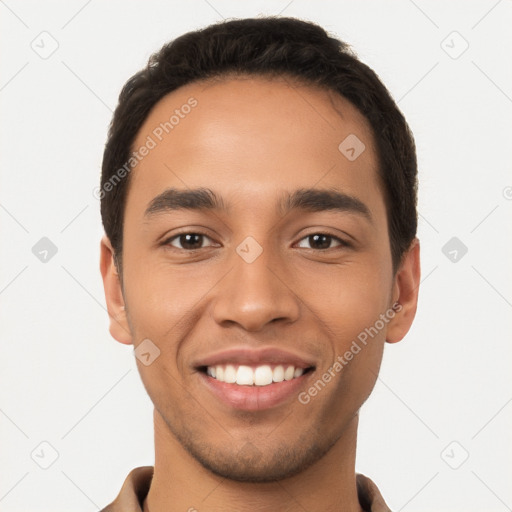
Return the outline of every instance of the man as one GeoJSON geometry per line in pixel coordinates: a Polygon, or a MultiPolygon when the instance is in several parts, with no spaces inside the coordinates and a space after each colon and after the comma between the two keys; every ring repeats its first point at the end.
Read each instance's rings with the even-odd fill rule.
{"type": "Polygon", "coordinates": [[[403,339],[415,317],[420,276],[416,205],[417,168],[414,140],[405,120],[379,78],[341,42],[327,35],[320,26],[290,18],[262,18],[228,21],[180,36],[152,56],[147,67],[129,80],[120,95],[105,150],[101,182],[101,212],[106,233],[101,242],[101,268],[112,336],[121,343],[133,344],[142,381],[154,405],[155,467],[136,468],[129,474],[116,500],[104,511],[269,511],[282,510],[383,512],[389,510],[374,482],[354,470],[359,409],[373,389],[379,370],[385,341],[393,343],[403,339]]]}

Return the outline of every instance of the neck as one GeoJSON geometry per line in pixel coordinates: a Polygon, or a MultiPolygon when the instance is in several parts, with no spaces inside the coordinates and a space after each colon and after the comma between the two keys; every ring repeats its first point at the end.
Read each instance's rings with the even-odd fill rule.
{"type": "Polygon", "coordinates": [[[144,512],[214,512],[226,510],[269,512],[277,510],[288,510],[290,506],[311,512],[363,512],[357,497],[355,470],[355,456],[358,416],[354,417],[339,439],[324,457],[302,472],[290,478],[270,483],[251,483],[239,482],[221,478],[207,470],[188,453],[184,449],[169,430],[159,413],[155,409],[154,416],[155,440],[155,467],[150,489],[144,504],[144,512]]]}

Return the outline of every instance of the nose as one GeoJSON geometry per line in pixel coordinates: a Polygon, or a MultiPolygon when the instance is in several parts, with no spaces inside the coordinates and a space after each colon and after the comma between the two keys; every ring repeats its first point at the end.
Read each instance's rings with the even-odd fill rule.
{"type": "Polygon", "coordinates": [[[225,327],[231,324],[237,324],[245,330],[255,332],[261,331],[266,325],[279,320],[285,323],[293,323],[298,319],[300,312],[300,301],[293,291],[293,276],[289,269],[276,257],[272,257],[269,251],[264,250],[258,258],[250,263],[241,258],[238,254],[233,255],[233,268],[220,282],[217,288],[217,297],[213,304],[212,316],[218,324],[225,327]]]}

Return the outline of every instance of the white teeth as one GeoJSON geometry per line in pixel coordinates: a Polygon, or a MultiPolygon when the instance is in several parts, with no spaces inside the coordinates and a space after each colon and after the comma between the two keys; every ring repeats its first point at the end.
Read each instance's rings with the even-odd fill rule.
{"type": "MultiPolygon", "coordinates": [[[[237,371],[236,378],[236,383],[239,385],[254,385],[254,373],[251,367],[240,365],[237,371]]],[[[218,379],[221,380],[223,379],[218,379]]]]}
{"type": "Polygon", "coordinates": [[[257,367],[254,373],[254,384],[258,386],[264,386],[272,383],[273,379],[273,373],[271,367],[267,365],[257,367]]]}
{"type": "Polygon", "coordinates": [[[275,368],[273,372],[273,379],[272,377],[273,382],[282,382],[284,379],[284,370],[283,366],[280,365],[276,367],[275,368]]]}
{"type": "Polygon", "coordinates": [[[237,373],[236,368],[232,365],[227,365],[224,372],[224,382],[229,383],[235,383],[237,379],[237,373]]]}
{"type": "Polygon", "coordinates": [[[288,366],[285,371],[284,374],[284,379],[288,381],[289,380],[293,379],[294,375],[295,368],[292,366],[288,366]]]}
{"type": "Polygon", "coordinates": [[[285,366],[279,365],[272,369],[271,365],[262,365],[254,368],[244,365],[236,366],[232,364],[224,365],[209,366],[206,370],[206,374],[222,382],[240,385],[257,386],[266,386],[275,383],[292,380],[301,376],[305,373],[303,368],[296,368],[292,365],[285,366]]]}

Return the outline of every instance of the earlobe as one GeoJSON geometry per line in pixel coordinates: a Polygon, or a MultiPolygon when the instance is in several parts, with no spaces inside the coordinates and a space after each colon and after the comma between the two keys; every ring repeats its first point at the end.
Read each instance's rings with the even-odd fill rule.
{"type": "Polygon", "coordinates": [[[109,328],[110,333],[114,339],[123,344],[132,344],[132,339],[126,314],[124,300],[121,283],[116,266],[114,256],[114,251],[108,238],[105,234],[100,241],[100,270],[102,277],[108,314],[110,323],[109,328]]]}
{"type": "Polygon", "coordinates": [[[387,343],[395,343],[403,339],[409,330],[416,315],[421,271],[420,270],[420,247],[419,240],[415,238],[408,250],[404,255],[399,268],[396,274],[393,289],[392,305],[397,304],[395,308],[395,315],[388,325],[386,336],[387,343]]]}

